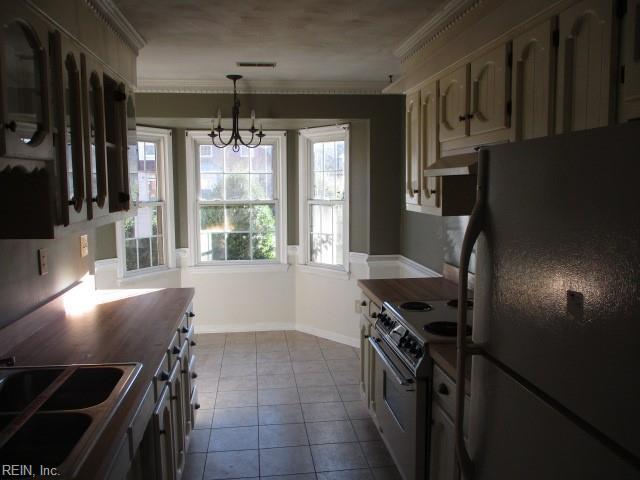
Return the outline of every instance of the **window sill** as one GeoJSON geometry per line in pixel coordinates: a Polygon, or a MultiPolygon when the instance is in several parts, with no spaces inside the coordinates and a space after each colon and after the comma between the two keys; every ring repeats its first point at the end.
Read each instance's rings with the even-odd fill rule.
{"type": "Polygon", "coordinates": [[[350,277],[350,273],[346,271],[324,267],[301,264],[303,265],[298,264],[300,265],[296,265],[296,269],[301,272],[316,275],[337,279],[348,280],[350,277]]]}
{"type": "Polygon", "coordinates": [[[179,269],[175,268],[170,268],[167,267],[163,268],[155,268],[151,270],[131,273],[123,277],[118,279],[118,285],[125,285],[130,283],[134,283],[140,280],[157,277],[172,273],[179,272],[179,269]]]}
{"type": "Polygon", "coordinates": [[[187,268],[187,272],[195,274],[228,273],[257,273],[280,272],[287,272],[289,269],[289,264],[285,263],[274,263],[270,264],[251,264],[229,265],[210,265],[204,264],[188,267],[187,268]]]}

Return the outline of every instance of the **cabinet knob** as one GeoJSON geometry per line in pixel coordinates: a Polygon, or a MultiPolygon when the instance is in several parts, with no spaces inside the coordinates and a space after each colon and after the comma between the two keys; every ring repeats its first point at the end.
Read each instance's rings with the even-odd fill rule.
{"type": "Polygon", "coordinates": [[[364,299],[361,303],[361,305],[362,307],[367,306],[367,303],[364,299]]]}
{"type": "Polygon", "coordinates": [[[475,114],[471,113],[466,116],[468,119],[473,119],[474,115],[475,114]]]}
{"type": "Polygon", "coordinates": [[[441,383],[438,387],[438,393],[442,395],[447,395],[449,394],[449,390],[447,386],[445,384],[441,383]]]}
{"type": "Polygon", "coordinates": [[[459,117],[459,121],[461,121],[461,122],[466,120],[467,118],[467,116],[465,115],[460,115],[459,117]]]}
{"type": "Polygon", "coordinates": [[[200,409],[200,407],[201,407],[199,403],[197,403],[194,405],[194,409],[200,409]]]}
{"type": "Polygon", "coordinates": [[[181,332],[185,334],[189,332],[189,329],[185,326],[183,326],[181,330],[181,332]]]}
{"type": "Polygon", "coordinates": [[[192,318],[195,317],[195,313],[191,312],[189,312],[187,313],[188,317],[192,318]]]}
{"type": "Polygon", "coordinates": [[[370,318],[376,318],[378,317],[378,313],[376,312],[372,312],[370,316],[372,317],[370,318]]]}
{"type": "Polygon", "coordinates": [[[17,128],[17,125],[15,121],[12,121],[8,123],[4,123],[5,128],[13,132],[15,132],[17,128]]]}
{"type": "Polygon", "coordinates": [[[193,379],[196,379],[198,376],[199,375],[195,372],[194,371],[191,375],[192,380],[193,379]]]}
{"type": "Polygon", "coordinates": [[[179,347],[174,345],[172,349],[172,353],[176,355],[180,353],[180,349],[179,347]]]}
{"type": "Polygon", "coordinates": [[[437,192],[437,190],[433,189],[431,191],[430,189],[430,193],[435,195],[437,192]]]}
{"type": "Polygon", "coordinates": [[[165,371],[162,371],[159,376],[159,378],[161,381],[165,381],[169,379],[169,373],[165,371]]]}
{"type": "Polygon", "coordinates": [[[419,189],[415,189],[414,188],[413,193],[416,194],[420,193],[420,190],[419,189]]]}
{"type": "Polygon", "coordinates": [[[190,343],[190,346],[195,346],[197,345],[195,341],[193,339],[190,343]]]}
{"type": "Polygon", "coordinates": [[[160,430],[159,433],[161,435],[162,435],[166,434],[166,430],[162,429],[164,430],[160,430]]]}

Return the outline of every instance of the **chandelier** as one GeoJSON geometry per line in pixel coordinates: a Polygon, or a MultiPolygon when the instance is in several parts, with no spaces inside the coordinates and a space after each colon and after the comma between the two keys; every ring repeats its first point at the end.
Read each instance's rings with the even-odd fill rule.
{"type": "Polygon", "coordinates": [[[262,139],[265,135],[262,130],[262,125],[259,130],[255,126],[255,111],[251,110],[251,126],[248,131],[251,135],[250,139],[245,142],[240,133],[239,124],[240,102],[237,95],[236,86],[237,80],[241,79],[242,75],[227,75],[227,78],[233,81],[234,96],[232,114],[232,128],[228,141],[223,141],[221,133],[227,131],[221,125],[221,111],[218,107],[217,116],[217,128],[212,121],[212,130],[208,135],[211,139],[213,145],[219,148],[224,148],[231,145],[234,152],[239,152],[241,145],[250,148],[255,148],[261,144],[262,139]]]}

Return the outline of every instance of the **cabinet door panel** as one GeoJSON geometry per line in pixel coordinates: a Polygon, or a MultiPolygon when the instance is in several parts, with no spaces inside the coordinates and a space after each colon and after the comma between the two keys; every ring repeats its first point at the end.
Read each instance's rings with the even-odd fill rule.
{"type": "Polygon", "coordinates": [[[558,133],[607,126],[612,120],[611,84],[613,7],[615,3],[608,0],[584,0],[560,13],[558,21],[559,32],[558,91],[558,111],[556,128],[558,133]]]}
{"type": "Polygon", "coordinates": [[[621,122],[640,118],[640,0],[628,0],[627,13],[623,20],[621,35],[621,58],[624,69],[624,82],[620,84],[620,90],[619,94],[620,102],[620,111],[619,120],[621,122]]]}
{"type": "Polygon", "coordinates": [[[469,128],[467,116],[468,108],[468,96],[467,92],[469,81],[469,66],[465,65],[447,75],[443,76],[439,81],[440,89],[440,126],[439,137],[441,142],[463,138],[469,134],[469,128]]]}
{"type": "Polygon", "coordinates": [[[471,63],[471,109],[470,134],[475,135],[495,131],[509,126],[509,117],[507,113],[507,103],[510,91],[509,74],[510,70],[507,64],[507,59],[510,47],[508,43],[503,45],[479,57],[471,63]]]}
{"type": "Polygon", "coordinates": [[[420,93],[420,120],[421,152],[420,181],[421,197],[421,205],[437,208],[440,206],[440,189],[441,179],[438,177],[424,177],[424,169],[437,161],[439,157],[439,145],[438,136],[439,126],[438,107],[437,103],[438,99],[438,82],[433,82],[423,87],[420,93]]]}
{"type": "Polygon", "coordinates": [[[432,411],[432,417],[430,451],[430,480],[458,480],[458,473],[455,454],[455,428],[452,421],[437,404],[433,404],[432,411]]]}
{"type": "Polygon", "coordinates": [[[170,391],[167,385],[161,394],[153,414],[154,437],[155,443],[155,479],[160,480],[173,480],[175,477],[174,454],[175,444],[173,434],[172,413],[170,403],[170,391]]]}
{"type": "Polygon", "coordinates": [[[420,91],[406,96],[406,191],[406,203],[413,204],[420,204],[420,98],[420,91]]]}
{"type": "Polygon", "coordinates": [[[551,135],[553,131],[553,96],[555,81],[555,48],[552,42],[555,20],[546,21],[521,35],[513,40],[513,63],[514,67],[513,86],[513,140],[517,141],[527,139],[551,135]]]}

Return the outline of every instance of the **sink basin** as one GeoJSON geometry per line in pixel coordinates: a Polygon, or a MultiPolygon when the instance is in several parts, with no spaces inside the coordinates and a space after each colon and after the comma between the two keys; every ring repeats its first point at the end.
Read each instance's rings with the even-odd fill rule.
{"type": "Polygon", "coordinates": [[[64,368],[46,368],[42,369],[38,369],[19,371],[10,375],[2,380],[0,384],[0,411],[7,412],[18,412],[23,410],[35,397],[41,393],[63,372],[64,368]]]}
{"type": "MultiPolygon", "coordinates": [[[[0,449],[0,464],[9,464],[34,465],[34,471],[38,471],[39,465],[50,466],[57,466],[63,463],[90,425],[92,421],[91,416],[82,413],[70,412],[63,413],[39,413],[31,417],[23,427],[0,449]]],[[[7,418],[0,419],[0,425],[6,424],[11,420],[12,416],[2,416],[7,418]]]]}
{"type": "Polygon", "coordinates": [[[113,367],[84,367],[77,370],[58,388],[42,407],[43,411],[52,410],[73,410],[91,407],[99,404],[105,401],[109,396],[122,377],[124,372],[121,368],[113,367]]]}

